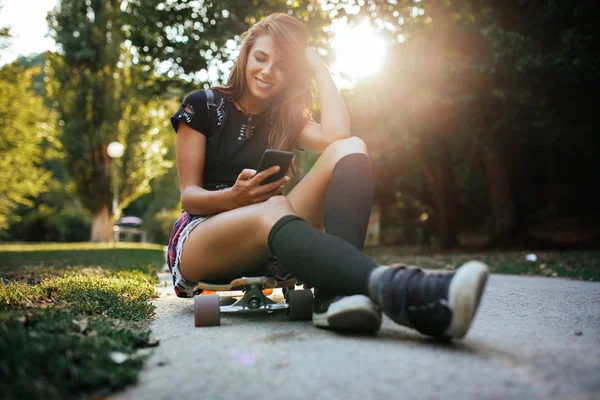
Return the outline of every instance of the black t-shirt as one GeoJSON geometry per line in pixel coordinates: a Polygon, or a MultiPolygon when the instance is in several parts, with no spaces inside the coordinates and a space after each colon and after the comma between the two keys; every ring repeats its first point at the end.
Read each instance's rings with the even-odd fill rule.
{"type": "Polygon", "coordinates": [[[259,115],[249,116],[238,110],[233,103],[223,97],[222,102],[217,102],[216,110],[209,110],[207,106],[207,96],[205,90],[198,90],[189,94],[182,103],[179,109],[170,119],[176,133],[180,122],[184,122],[197,131],[206,136],[206,152],[203,179],[205,189],[214,190],[233,186],[238,176],[244,168],[256,169],[263,153],[267,149],[270,131],[272,124],[267,111],[259,115]],[[218,125],[223,111],[226,116],[222,121],[223,126],[218,125]]]}

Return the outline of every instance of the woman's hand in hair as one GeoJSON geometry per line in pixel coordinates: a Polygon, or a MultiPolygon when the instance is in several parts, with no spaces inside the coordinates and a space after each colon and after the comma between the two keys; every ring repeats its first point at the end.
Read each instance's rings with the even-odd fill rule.
{"type": "Polygon", "coordinates": [[[284,177],[277,181],[261,186],[261,182],[279,170],[279,166],[275,166],[258,173],[252,169],[244,169],[238,177],[233,187],[229,189],[233,203],[238,207],[259,203],[268,200],[270,197],[282,194],[284,185],[288,182],[289,178],[284,177]]]}
{"type": "Polygon", "coordinates": [[[320,69],[327,66],[326,65],[319,54],[315,48],[309,47],[305,49],[305,60],[308,66],[312,72],[316,72],[320,69]]]}

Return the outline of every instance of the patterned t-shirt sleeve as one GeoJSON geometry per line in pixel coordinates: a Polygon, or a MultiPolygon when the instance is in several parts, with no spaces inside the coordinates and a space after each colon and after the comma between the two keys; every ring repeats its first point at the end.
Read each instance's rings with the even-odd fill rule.
{"type": "Polygon", "coordinates": [[[208,113],[206,93],[204,90],[197,90],[186,96],[176,113],[175,112],[171,118],[171,123],[176,133],[181,121],[208,138],[212,135],[208,120],[208,113]]]}

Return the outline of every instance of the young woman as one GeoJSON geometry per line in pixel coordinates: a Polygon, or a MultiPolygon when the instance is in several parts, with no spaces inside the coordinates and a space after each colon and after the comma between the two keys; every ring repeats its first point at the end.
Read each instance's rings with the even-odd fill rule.
{"type": "Polygon", "coordinates": [[[240,276],[263,275],[286,280],[290,275],[315,288],[314,324],[320,327],[376,333],[380,326],[382,311],[396,322],[433,337],[459,338],[465,335],[475,314],[487,279],[488,269],[484,264],[472,260],[453,273],[425,274],[421,269],[380,267],[362,253],[371,207],[373,185],[367,149],[362,139],[351,136],[347,110],[326,66],[315,50],[307,47],[307,30],[301,22],[285,14],[276,13],[256,24],[242,35],[242,49],[226,86],[190,93],[170,120],[177,134],[177,159],[183,212],[174,227],[169,243],[168,265],[173,275],[175,291],[179,297],[192,297],[191,289],[197,281],[226,282],[240,276]],[[287,177],[270,184],[260,185],[263,180],[277,171],[278,166],[258,173],[254,170],[266,148],[285,150],[304,149],[322,154],[315,165],[287,196],[281,196],[287,177]],[[317,84],[321,107],[321,125],[310,118],[312,103],[311,81],[313,77],[317,84]]]}

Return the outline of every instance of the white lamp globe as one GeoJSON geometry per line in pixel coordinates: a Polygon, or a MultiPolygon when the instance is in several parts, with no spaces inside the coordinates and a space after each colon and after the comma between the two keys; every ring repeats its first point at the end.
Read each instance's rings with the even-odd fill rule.
{"type": "Polygon", "coordinates": [[[112,142],[107,146],[107,151],[108,155],[112,158],[119,158],[123,155],[124,151],[124,147],[121,143],[117,142],[112,142]]]}

